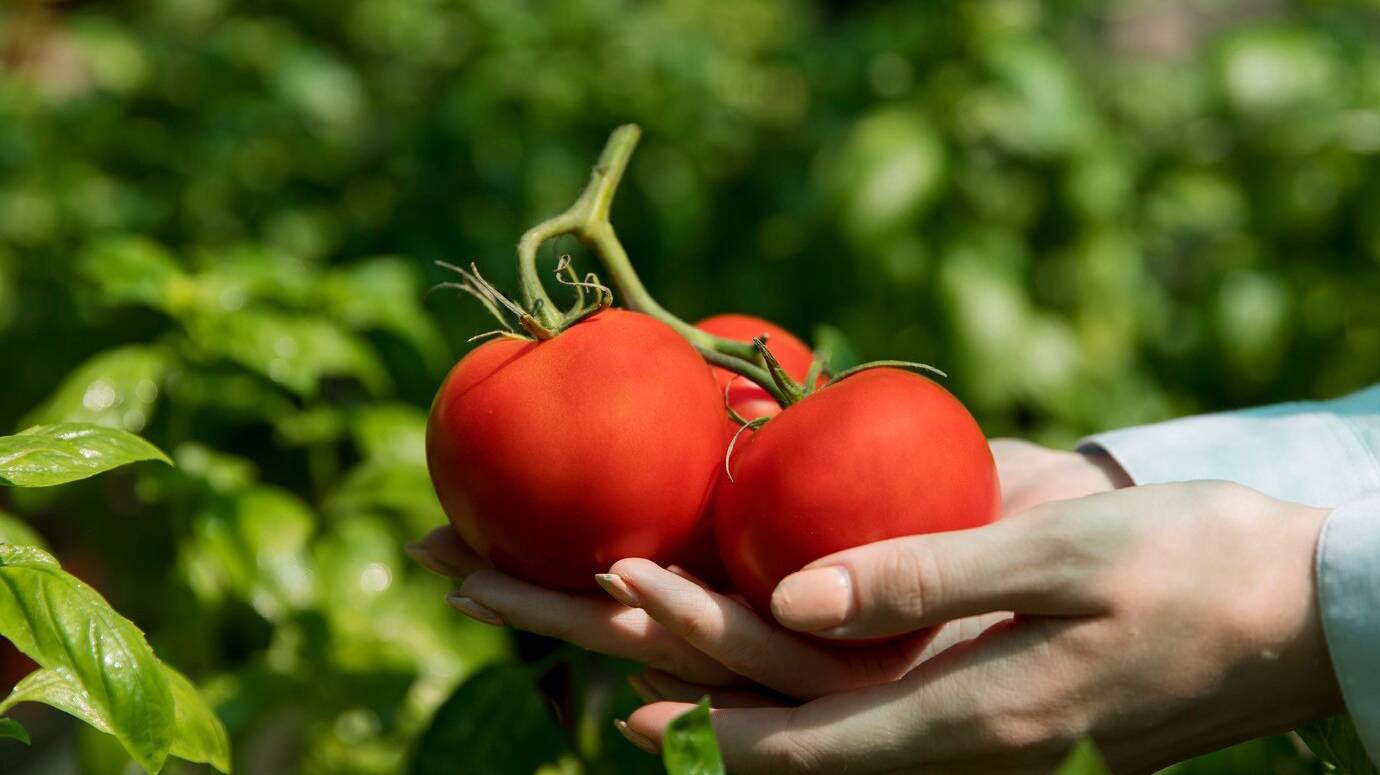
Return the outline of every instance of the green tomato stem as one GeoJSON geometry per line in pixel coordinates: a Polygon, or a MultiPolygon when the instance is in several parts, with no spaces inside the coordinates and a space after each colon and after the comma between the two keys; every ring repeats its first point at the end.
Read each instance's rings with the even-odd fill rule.
{"type": "Polygon", "coordinates": [[[641,134],[636,124],[625,124],[613,130],[583,192],[566,211],[528,230],[522,237],[518,245],[519,269],[524,305],[542,326],[556,331],[573,321],[565,320],[546,291],[537,268],[537,252],[546,241],[567,234],[572,235],[593,250],[627,308],[649,315],[670,326],[697,348],[707,361],[746,377],[764,388],[784,407],[793,402],[794,396],[781,389],[768,370],[762,366],[754,344],[731,340],[709,334],[680,319],[661,306],[646,289],[637,274],[609,219],[613,199],[641,134]]]}

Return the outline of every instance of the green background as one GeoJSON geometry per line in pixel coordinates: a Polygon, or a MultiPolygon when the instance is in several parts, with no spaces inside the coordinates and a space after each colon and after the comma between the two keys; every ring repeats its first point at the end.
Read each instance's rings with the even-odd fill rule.
{"type": "MultiPolygon", "coordinates": [[[[1340,394],[1380,380],[1380,14],[1373,2],[1023,2],[825,4],[779,0],[682,0],[666,3],[488,0],[167,0],[51,3],[9,0],[0,17],[0,432],[54,419],[106,422],[142,433],[178,459],[175,471],[146,466],[54,492],[0,492],[0,506],[30,521],[64,558],[147,631],[159,654],[203,683],[232,732],[240,772],[379,773],[405,770],[435,711],[463,679],[496,659],[537,659],[553,647],[462,621],[441,603],[446,585],[409,566],[399,546],[442,519],[428,488],[418,440],[426,405],[447,368],[490,323],[469,299],[427,288],[448,278],[432,261],[475,262],[497,284],[515,291],[514,244],[523,229],[570,203],[611,127],[635,120],[645,133],[614,210],[614,222],[652,293],[687,320],[726,310],[759,313],[852,358],[918,359],[939,366],[988,431],[1063,445],[1096,430],[1228,407],[1340,394]]],[[[457,768],[476,750],[503,773],[514,729],[551,738],[520,753],[569,771],[630,772],[657,765],[621,742],[607,720],[633,701],[617,677],[627,666],[562,651],[538,698],[514,700],[503,725],[456,702],[427,736],[457,758],[414,757],[457,768]],[[566,738],[539,712],[555,705],[566,738]]],[[[0,741],[0,770],[119,772],[104,739],[34,710],[35,750],[0,741]]],[[[1316,767],[1283,737],[1232,751],[1236,771],[1311,771],[1316,767]]],[[[502,669],[468,690],[526,697],[529,673],[502,669]]],[[[578,267],[595,268],[571,241],[578,267]]]]}

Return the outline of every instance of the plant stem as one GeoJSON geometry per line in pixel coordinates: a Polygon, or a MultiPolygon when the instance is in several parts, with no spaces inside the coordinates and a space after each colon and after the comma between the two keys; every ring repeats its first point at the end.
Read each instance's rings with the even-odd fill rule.
{"type": "Polygon", "coordinates": [[[594,251],[626,307],[653,317],[670,326],[700,351],[707,361],[746,377],[764,388],[784,407],[793,401],[781,390],[767,369],[761,366],[757,351],[752,344],[718,337],[701,330],[673,315],[656,301],[641,282],[609,219],[613,199],[641,134],[636,124],[625,124],[614,130],[607,142],[585,188],[576,201],[564,212],[528,230],[518,243],[519,269],[525,306],[542,325],[555,330],[572,321],[563,320],[559,310],[546,291],[537,268],[537,251],[548,240],[567,234],[573,235],[594,251]]]}

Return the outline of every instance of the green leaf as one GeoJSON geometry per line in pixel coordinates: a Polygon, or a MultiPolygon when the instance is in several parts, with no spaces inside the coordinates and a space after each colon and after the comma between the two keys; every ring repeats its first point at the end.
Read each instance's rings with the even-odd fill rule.
{"type": "Polygon", "coordinates": [[[416,532],[423,532],[445,522],[446,518],[437,498],[424,463],[395,463],[380,461],[366,461],[349,472],[337,490],[327,501],[326,508],[331,513],[339,514],[366,511],[385,511],[397,514],[405,518],[410,529],[416,532]]]}
{"type": "Polygon", "coordinates": [[[373,393],[382,393],[390,388],[389,377],[372,351],[361,340],[322,318],[258,309],[244,309],[231,314],[200,314],[188,320],[188,331],[193,342],[204,351],[226,359],[262,375],[304,397],[316,396],[322,378],[333,376],[354,377],[373,393]]]}
{"type": "Polygon", "coordinates": [[[159,395],[166,363],[163,351],[150,347],[133,345],[109,350],[89,359],[69,374],[50,398],[28,415],[23,422],[23,426],[67,422],[79,422],[118,428],[136,433],[142,430],[151,416],[159,395]]]}
{"type": "Polygon", "coordinates": [[[675,718],[668,726],[663,739],[662,756],[668,775],[724,775],[725,767],[711,721],[708,697],[701,699],[695,708],[675,718]]]}
{"type": "Polygon", "coordinates": [[[487,667],[469,679],[437,710],[429,726],[419,739],[408,772],[412,775],[506,775],[532,772],[544,764],[556,761],[569,748],[566,739],[525,669],[512,663],[487,667]]]}
{"type": "Polygon", "coordinates": [[[197,253],[194,257],[198,271],[195,281],[199,301],[197,310],[218,309],[227,312],[234,312],[252,303],[265,301],[292,308],[306,308],[311,304],[312,292],[322,282],[316,268],[300,259],[263,246],[244,245],[231,248],[197,253]]]}
{"type": "Polygon", "coordinates": [[[166,311],[170,311],[179,306],[179,298],[191,291],[190,280],[172,256],[161,246],[147,238],[122,236],[108,239],[98,243],[84,255],[80,267],[83,274],[94,283],[107,301],[118,303],[135,303],[166,311]]]}
{"type": "Polygon", "coordinates": [[[47,551],[47,545],[43,538],[29,525],[19,518],[4,512],[0,510],[0,543],[25,546],[34,546],[47,551]]]}
{"type": "Polygon", "coordinates": [[[82,479],[137,461],[155,460],[171,464],[171,460],[154,445],[126,431],[82,423],[62,423],[30,427],[18,435],[0,437],[0,483],[23,487],[38,487],[55,485],[82,479]]]}
{"type": "Polygon", "coordinates": [[[1353,775],[1376,775],[1378,770],[1369,757],[1349,716],[1341,715],[1307,725],[1297,730],[1298,734],[1318,757],[1342,773],[1353,775]]]}
{"type": "Polygon", "coordinates": [[[204,598],[213,599],[228,593],[250,604],[265,618],[273,621],[307,605],[315,597],[315,581],[307,553],[308,544],[315,528],[315,519],[311,511],[291,493],[269,487],[259,486],[236,494],[212,497],[193,521],[193,537],[183,547],[183,567],[194,590],[204,598]]]}
{"type": "MultiPolygon", "coordinates": [[[[170,752],[174,756],[189,761],[210,764],[222,772],[229,773],[229,741],[224,727],[197,690],[185,676],[160,661],[158,665],[168,683],[174,710],[174,732],[170,752]]],[[[107,734],[114,734],[112,723],[95,706],[89,693],[82,687],[56,670],[40,669],[22,679],[0,706],[0,713],[24,702],[39,702],[64,712],[107,734]]]]}
{"type": "Polygon", "coordinates": [[[420,278],[415,266],[406,258],[384,257],[364,261],[333,270],[326,278],[322,290],[326,308],[330,314],[356,329],[374,329],[391,333],[411,345],[433,369],[444,369],[449,362],[449,352],[443,337],[430,316],[421,305],[423,294],[420,278]]]}
{"type": "Polygon", "coordinates": [[[421,409],[405,404],[375,404],[362,409],[354,416],[351,428],[355,444],[364,458],[374,460],[425,465],[425,446],[427,415],[421,409]]]}
{"type": "MultiPolygon", "coordinates": [[[[36,548],[0,545],[0,633],[48,672],[62,676],[68,687],[76,687],[80,692],[63,694],[63,686],[53,685],[50,690],[72,704],[84,703],[92,715],[104,719],[110,730],[144,769],[157,773],[167,755],[174,739],[175,710],[169,682],[139,628],[116,612],[94,589],[62,570],[51,556],[36,548]]],[[[23,698],[18,686],[15,693],[0,706],[0,714],[23,698]]]]}
{"type": "Polygon", "coordinates": [[[935,198],[943,184],[946,161],[944,146],[931,121],[922,113],[911,108],[886,107],[866,115],[854,125],[843,147],[826,157],[822,167],[825,184],[838,202],[838,211],[850,236],[856,241],[866,244],[903,230],[917,219],[935,198]]]}
{"type": "Polygon", "coordinates": [[[17,740],[27,745],[31,743],[27,730],[17,720],[6,718],[0,718],[0,738],[7,738],[17,740]]]}
{"type": "Polygon", "coordinates": [[[1111,771],[1092,740],[1085,737],[1077,743],[1066,757],[1054,771],[1055,775],[1111,775],[1111,771]]]}
{"type": "Polygon", "coordinates": [[[225,774],[231,772],[229,739],[223,724],[192,682],[179,672],[167,665],[162,664],[173,696],[176,721],[176,730],[170,754],[188,761],[209,764],[225,774]]]}

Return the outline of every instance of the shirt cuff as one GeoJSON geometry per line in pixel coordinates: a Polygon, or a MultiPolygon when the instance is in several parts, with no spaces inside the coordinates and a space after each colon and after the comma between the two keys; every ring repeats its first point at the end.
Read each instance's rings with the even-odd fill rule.
{"type": "Polygon", "coordinates": [[[1336,508],[1325,523],[1319,541],[1317,560],[1318,591],[1325,637],[1346,706],[1363,744],[1373,762],[1380,763],[1380,495],[1336,508]]]}
{"type": "Polygon", "coordinates": [[[1136,485],[1212,478],[1236,482],[1276,498],[1319,507],[1334,507],[1380,489],[1380,415],[1338,415],[1329,404],[1295,403],[1221,414],[1192,417],[1094,435],[1079,444],[1080,451],[1105,450],[1125,471],[1136,485]]]}

